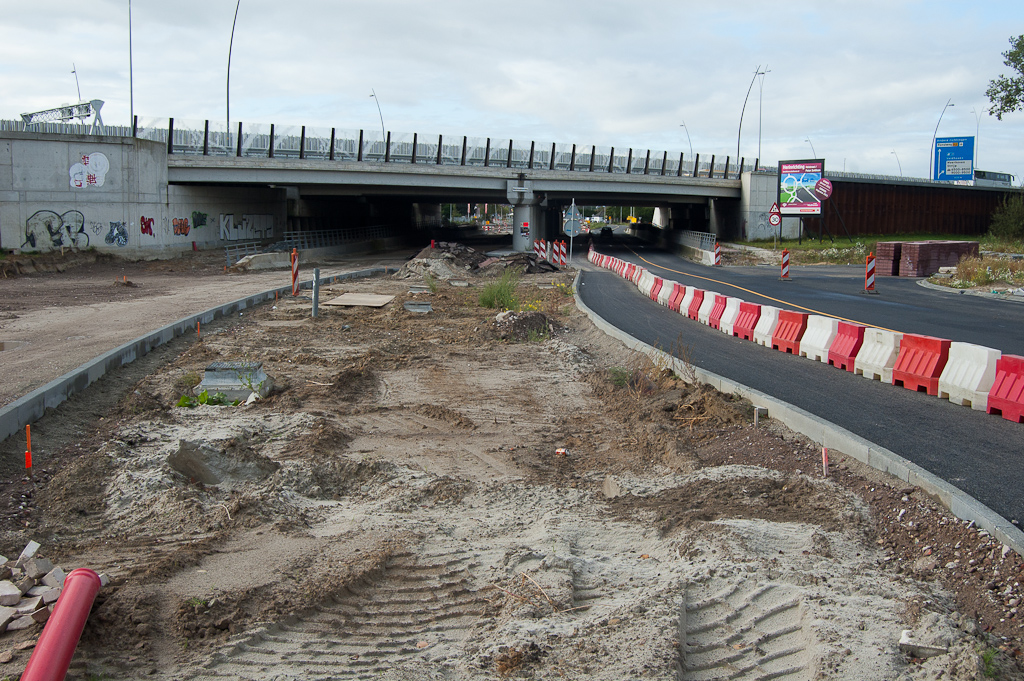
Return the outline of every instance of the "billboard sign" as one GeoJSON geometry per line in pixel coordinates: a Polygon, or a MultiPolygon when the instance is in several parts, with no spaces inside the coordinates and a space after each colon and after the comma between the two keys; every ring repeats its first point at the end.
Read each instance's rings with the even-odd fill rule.
{"type": "Polygon", "coordinates": [[[779,161],[779,175],[778,204],[782,215],[819,215],[821,211],[821,203],[829,194],[818,189],[818,185],[824,178],[824,159],[813,159],[811,160],[779,161]]]}
{"type": "Polygon", "coordinates": [[[933,153],[933,181],[954,181],[973,180],[973,164],[975,137],[945,137],[943,138],[936,138],[933,153]]]}

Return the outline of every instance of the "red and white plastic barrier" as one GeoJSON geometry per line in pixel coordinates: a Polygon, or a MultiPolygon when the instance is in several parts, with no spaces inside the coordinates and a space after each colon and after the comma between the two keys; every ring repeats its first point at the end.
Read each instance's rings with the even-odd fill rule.
{"type": "Polygon", "coordinates": [[[725,311],[729,297],[721,294],[715,294],[713,305],[708,317],[708,325],[716,330],[720,330],[721,323],[721,319],[725,311]]]}
{"type": "Polygon", "coordinates": [[[779,322],[780,308],[773,306],[761,305],[759,318],[755,327],[753,337],[754,342],[765,347],[771,347],[774,334],[779,322]]]}
{"type": "Polygon", "coordinates": [[[716,240],[714,247],[714,261],[715,259],[714,266],[721,266],[721,250],[720,243],[716,240]]]}
{"type": "Polygon", "coordinates": [[[938,381],[942,371],[947,363],[951,341],[923,335],[905,334],[902,339],[900,351],[893,369],[892,384],[920,392],[923,388],[929,395],[938,396],[938,381]]]}
{"type": "Polygon", "coordinates": [[[995,380],[988,397],[987,410],[989,414],[999,414],[1005,419],[1024,424],[1024,357],[1012,355],[1003,355],[997,363],[995,380]]]}
{"type": "Polygon", "coordinates": [[[864,342],[865,326],[840,320],[837,329],[837,335],[828,352],[828,364],[850,372],[854,372],[856,358],[864,342]]]}
{"type": "Polygon", "coordinates": [[[753,341],[755,329],[760,318],[762,306],[754,303],[740,302],[738,315],[733,325],[733,336],[753,341]]]}
{"type": "Polygon", "coordinates": [[[827,364],[829,351],[838,333],[838,319],[821,315],[810,315],[808,319],[807,328],[800,342],[799,354],[804,357],[827,364]]]}
{"type": "Polygon", "coordinates": [[[784,249],[782,253],[781,276],[779,277],[783,280],[789,280],[790,260],[790,254],[788,249],[784,249]]]}
{"type": "Polygon", "coordinates": [[[713,299],[713,293],[710,293],[703,290],[694,288],[687,310],[687,316],[691,319],[697,321],[699,320],[699,312],[706,297],[710,295],[713,299]]]}
{"type": "Polygon", "coordinates": [[[884,383],[892,383],[892,371],[899,353],[903,334],[875,328],[865,328],[863,344],[855,360],[854,367],[854,375],[862,375],[866,378],[873,380],[878,380],[884,383]]]}
{"type": "Polygon", "coordinates": [[[872,252],[871,252],[866,256],[865,279],[865,291],[870,293],[875,291],[875,258],[872,252]]]}
{"type": "Polygon", "coordinates": [[[678,283],[670,280],[663,280],[663,284],[657,296],[657,302],[662,305],[668,307],[672,296],[679,285],[678,283]]]}
{"type": "MultiPolygon", "coordinates": [[[[697,317],[697,321],[706,325],[710,325],[711,314],[715,307],[716,301],[720,294],[712,291],[705,291],[701,304],[698,309],[697,317]]],[[[724,299],[721,307],[724,309],[724,299]]]]}
{"type": "Polygon", "coordinates": [[[720,320],[719,330],[730,336],[734,336],[734,326],[740,311],[740,306],[743,302],[740,298],[728,297],[726,303],[725,308],[720,320]]]}
{"type": "Polygon", "coordinates": [[[983,411],[987,410],[988,396],[994,383],[997,363],[1002,355],[1001,351],[978,345],[960,342],[951,342],[947,362],[939,378],[938,385],[939,397],[962,406],[969,406],[973,409],[983,411]]]}
{"type": "Polygon", "coordinates": [[[781,310],[779,314],[779,322],[771,341],[773,349],[799,356],[800,352],[800,342],[807,327],[809,314],[786,310],[781,310]]]}
{"type": "Polygon", "coordinates": [[[682,303],[686,294],[687,287],[681,284],[673,283],[672,292],[668,302],[669,309],[675,312],[679,312],[682,303]]]}

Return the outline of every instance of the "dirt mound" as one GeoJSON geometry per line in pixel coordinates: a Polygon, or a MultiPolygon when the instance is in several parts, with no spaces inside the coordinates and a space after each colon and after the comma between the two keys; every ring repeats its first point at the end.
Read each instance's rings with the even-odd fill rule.
{"type": "Polygon", "coordinates": [[[498,315],[495,325],[499,338],[518,341],[537,340],[544,339],[550,335],[551,329],[548,317],[543,313],[535,311],[523,312],[508,312],[498,315]]]}

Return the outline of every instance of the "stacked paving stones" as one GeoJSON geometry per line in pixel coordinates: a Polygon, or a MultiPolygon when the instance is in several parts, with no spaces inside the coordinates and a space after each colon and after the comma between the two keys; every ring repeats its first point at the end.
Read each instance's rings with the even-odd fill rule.
{"type": "Polygon", "coordinates": [[[877,276],[898,276],[901,251],[903,242],[878,242],[876,245],[876,272],[877,276]]]}
{"type": "MultiPolygon", "coordinates": [[[[59,566],[54,566],[50,560],[36,556],[41,544],[31,540],[16,561],[11,561],[0,555],[0,632],[21,630],[46,621],[53,610],[64,585],[66,574],[59,566]]],[[[105,585],[107,581],[106,575],[101,575],[101,583],[105,585]]]]}
{"type": "Polygon", "coordinates": [[[918,242],[877,242],[876,247],[876,275],[884,276],[924,277],[936,273],[943,267],[955,267],[963,256],[970,255],[977,257],[979,253],[979,243],[974,241],[920,241],[918,242]]]}
{"type": "Polygon", "coordinates": [[[938,272],[941,267],[952,267],[957,265],[962,256],[969,255],[977,257],[979,253],[979,243],[972,241],[927,241],[923,242],[908,242],[903,244],[901,254],[899,258],[899,276],[908,277],[924,277],[938,272]]]}

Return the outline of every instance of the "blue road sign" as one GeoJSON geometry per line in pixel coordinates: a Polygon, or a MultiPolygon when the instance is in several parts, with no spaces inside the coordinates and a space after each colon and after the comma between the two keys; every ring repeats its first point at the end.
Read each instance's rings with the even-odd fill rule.
{"type": "Polygon", "coordinates": [[[975,137],[945,137],[936,139],[933,154],[933,181],[943,181],[973,180],[973,166],[975,137]]]}

